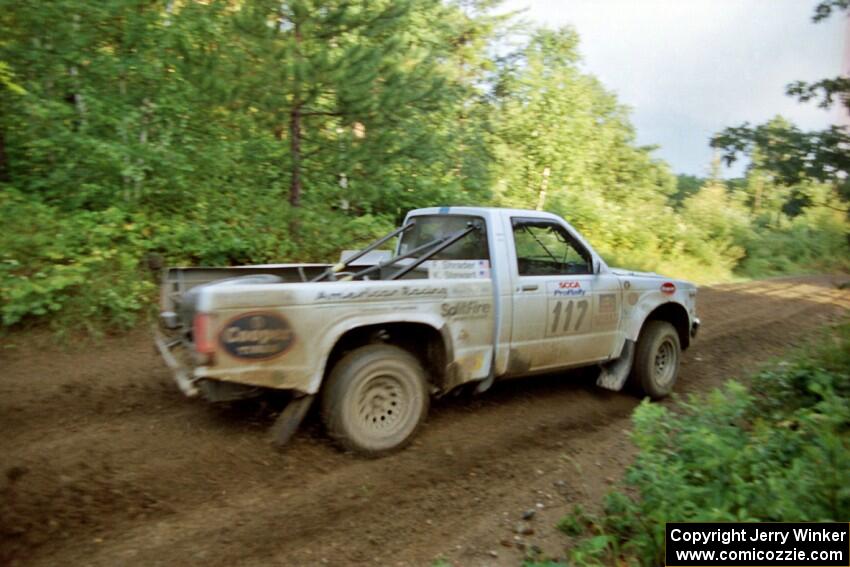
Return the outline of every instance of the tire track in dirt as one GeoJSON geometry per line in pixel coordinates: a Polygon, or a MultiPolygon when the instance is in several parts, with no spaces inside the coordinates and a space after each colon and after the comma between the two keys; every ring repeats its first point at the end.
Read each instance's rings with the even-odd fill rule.
{"type": "MultiPolygon", "coordinates": [[[[507,382],[470,402],[450,398],[435,403],[429,421],[411,448],[381,460],[364,460],[338,452],[324,437],[314,416],[283,454],[271,451],[262,433],[273,417],[270,408],[244,403],[224,411],[180,396],[152,351],[147,334],[141,331],[82,350],[25,347],[0,355],[0,459],[7,477],[0,480],[0,561],[22,564],[162,565],[187,564],[228,565],[396,564],[427,565],[440,554],[461,565],[516,564],[522,556],[511,530],[522,510],[542,504],[534,520],[536,532],[521,543],[538,545],[551,555],[560,555],[565,540],[551,526],[575,503],[593,507],[627,465],[633,452],[624,433],[637,398],[594,388],[591,376],[576,373],[507,382]]],[[[705,328],[685,358],[678,393],[704,391],[781,353],[850,307],[850,293],[836,289],[830,276],[778,279],[701,289],[698,304],[705,328]]]]}

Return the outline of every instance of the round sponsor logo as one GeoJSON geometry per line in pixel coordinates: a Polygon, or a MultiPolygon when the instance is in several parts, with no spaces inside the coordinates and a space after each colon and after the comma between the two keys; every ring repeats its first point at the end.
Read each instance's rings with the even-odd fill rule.
{"type": "Polygon", "coordinates": [[[282,316],[272,313],[247,313],[230,320],[219,334],[219,342],[226,352],[237,358],[258,360],[271,358],[281,355],[289,349],[294,341],[294,335],[287,321],[282,316]]]}
{"type": "Polygon", "coordinates": [[[661,285],[661,292],[666,295],[672,295],[676,290],[676,285],[671,282],[666,282],[661,285]]]}

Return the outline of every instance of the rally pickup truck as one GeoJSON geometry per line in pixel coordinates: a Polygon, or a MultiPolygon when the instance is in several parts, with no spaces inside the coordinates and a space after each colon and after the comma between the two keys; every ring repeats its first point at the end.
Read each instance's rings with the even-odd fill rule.
{"type": "Polygon", "coordinates": [[[346,252],[338,264],[284,264],[221,268],[170,268],[163,275],[160,324],[156,332],[156,345],[182,391],[191,397],[200,394],[210,401],[229,401],[277,390],[288,391],[290,400],[271,428],[271,438],[280,446],[289,440],[315,398],[320,400],[322,417],[329,435],[345,449],[376,457],[408,444],[427,415],[430,399],[461,389],[483,393],[495,380],[597,365],[599,386],[619,391],[628,380],[643,394],[658,399],[671,392],[678,375],[681,354],[700,328],[695,308],[695,285],[654,274],[610,268],[570,224],[548,212],[474,207],[421,208],[408,213],[401,227],[359,252],[346,252]]]}

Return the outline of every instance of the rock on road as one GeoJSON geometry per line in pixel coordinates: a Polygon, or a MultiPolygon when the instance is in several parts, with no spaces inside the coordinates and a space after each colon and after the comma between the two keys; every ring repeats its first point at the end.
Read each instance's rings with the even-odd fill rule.
{"type": "MultiPolygon", "coordinates": [[[[555,532],[554,523],[576,503],[592,508],[620,476],[634,453],[627,438],[630,415],[639,401],[629,394],[599,390],[586,375],[571,373],[501,383],[472,401],[451,398],[437,402],[415,443],[401,453],[377,460],[365,460],[337,451],[324,436],[314,416],[283,453],[272,451],[263,433],[274,415],[263,403],[245,403],[224,409],[181,397],[143,330],[88,346],[58,347],[37,333],[8,336],[0,360],[0,564],[23,565],[288,565],[355,564],[428,565],[440,556],[457,565],[518,565],[524,545],[538,545],[550,556],[562,555],[565,538],[555,532]]],[[[731,377],[742,376],[809,337],[812,331],[846,314],[850,306],[850,291],[836,289],[839,277],[817,276],[776,279],[702,288],[697,303],[704,326],[693,347],[686,353],[677,390],[679,394],[709,390],[731,377]]]]}

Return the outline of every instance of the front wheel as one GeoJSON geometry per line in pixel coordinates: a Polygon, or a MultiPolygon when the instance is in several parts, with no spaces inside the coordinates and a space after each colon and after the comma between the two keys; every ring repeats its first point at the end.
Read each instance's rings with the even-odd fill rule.
{"type": "Polygon", "coordinates": [[[646,395],[654,399],[664,398],[671,392],[677,379],[681,354],[681,348],[679,336],[673,325],[665,321],[649,321],[642,330],[636,348],[632,377],[634,382],[642,391],[646,395]]]}
{"type": "Polygon", "coordinates": [[[427,414],[429,398],[425,372],[417,359],[407,351],[392,345],[379,344],[365,346],[349,353],[336,364],[329,377],[322,394],[322,415],[328,434],[344,448],[369,456],[379,456],[400,449],[409,443],[427,414]]]}

